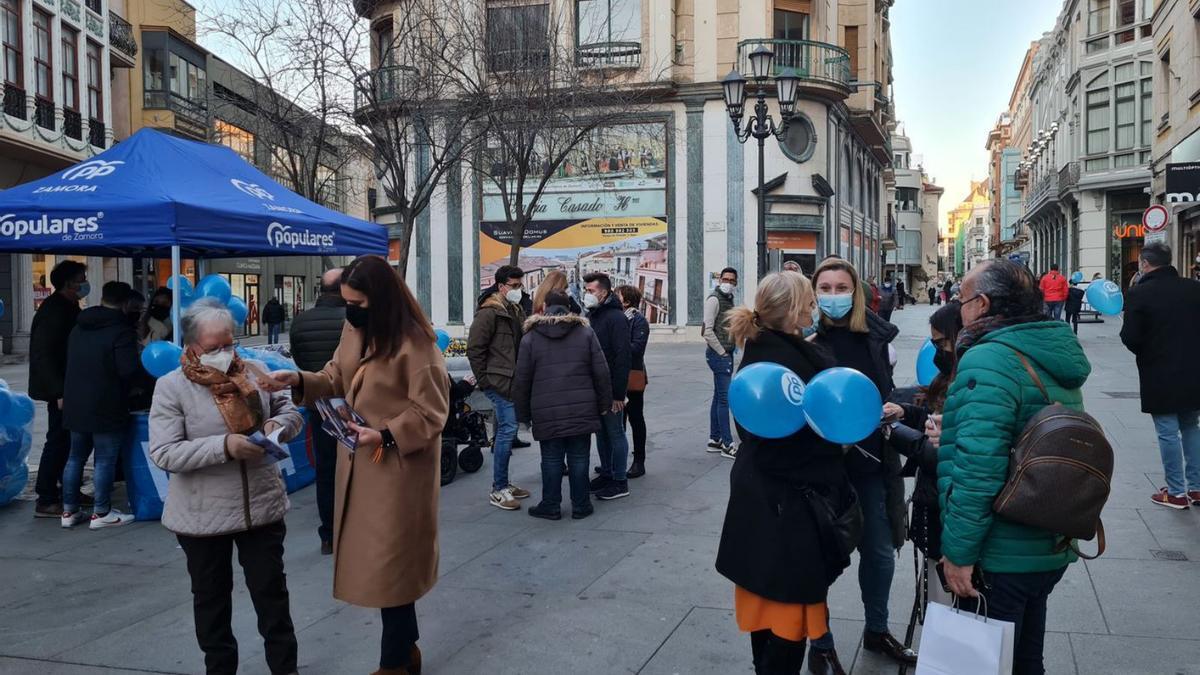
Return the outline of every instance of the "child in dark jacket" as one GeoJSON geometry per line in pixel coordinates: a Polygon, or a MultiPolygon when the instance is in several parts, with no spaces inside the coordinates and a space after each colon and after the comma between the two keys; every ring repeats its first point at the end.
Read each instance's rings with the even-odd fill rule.
{"type": "Polygon", "coordinates": [[[587,320],[569,312],[570,298],[563,292],[552,292],[547,296],[545,312],[528,319],[518,353],[517,367],[512,390],[518,421],[532,423],[534,439],[541,445],[543,490],[541,503],[529,510],[530,516],[554,520],[561,519],[562,465],[567,460],[573,519],[587,518],[593,511],[589,496],[588,465],[591,435],[600,429],[600,416],[611,408],[613,389],[604,353],[587,320]]]}

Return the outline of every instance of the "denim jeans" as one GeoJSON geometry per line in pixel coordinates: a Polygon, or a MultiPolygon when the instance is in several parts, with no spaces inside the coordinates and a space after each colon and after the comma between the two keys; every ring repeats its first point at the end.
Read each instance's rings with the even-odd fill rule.
{"type": "Polygon", "coordinates": [[[1152,416],[1156,431],[1169,495],[1180,495],[1189,490],[1200,490],[1200,410],[1185,413],[1156,415],[1152,416]]]}
{"type": "MultiPolygon", "coordinates": [[[[991,618],[1015,623],[1013,675],[1043,675],[1045,671],[1043,660],[1043,651],[1048,598],[1054,587],[1063,577],[1066,567],[1056,570],[1034,573],[1001,573],[983,572],[985,587],[982,593],[986,601],[986,615],[991,618]]],[[[967,611],[975,611],[977,601],[962,599],[959,606],[967,611]]]]}
{"type": "MultiPolygon", "coordinates": [[[[862,536],[858,546],[859,560],[858,577],[866,622],[865,630],[872,632],[888,632],[888,602],[895,569],[896,555],[892,540],[891,527],[887,512],[885,476],[881,473],[851,475],[851,481],[862,507],[864,519],[862,536]]],[[[824,650],[834,649],[833,637],[831,632],[813,642],[813,648],[824,650]]]]}
{"type": "Polygon", "coordinates": [[[541,504],[561,510],[562,490],[562,470],[564,457],[567,463],[570,492],[573,512],[578,513],[586,511],[590,503],[588,470],[591,439],[591,434],[576,435],[539,441],[541,454],[542,492],[541,504]]]}
{"type": "Polygon", "coordinates": [[[267,324],[268,328],[268,344],[278,344],[282,324],[277,323],[267,324]]]}
{"type": "Polygon", "coordinates": [[[1045,312],[1048,317],[1054,320],[1061,320],[1063,308],[1064,308],[1065,302],[1061,301],[1055,302],[1045,302],[1045,312]]]}
{"type": "Polygon", "coordinates": [[[710,409],[710,440],[717,440],[728,445],[732,444],[733,440],[731,431],[728,395],[733,369],[733,358],[732,354],[724,356],[718,354],[710,348],[706,348],[706,358],[709,368],[713,371],[714,391],[710,409]]]}
{"type": "Polygon", "coordinates": [[[517,432],[517,423],[514,404],[509,400],[491,390],[485,390],[484,394],[492,404],[495,412],[495,430],[493,448],[493,491],[499,491],[509,486],[509,462],[512,448],[512,444],[517,432]]]}
{"type": "Polygon", "coordinates": [[[77,499],[82,481],[83,469],[89,455],[95,450],[94,467],[94,484],[95,488],[93,513],[101,515],[107,514],[110,509],[110,500],[118,458],[125,436],[123,432],[101,433],[88,433],[72,432],[70,454],[63,473],[64,511],[74,513],[80,507],[76,500],[73,504],[72,499],[77,499]]]}
{"type": "Polygon", "coordinates": [[[604,478],[619,481],[627,481],[629,446],[624,431],[624,412],[614,413],[610,412],[601,416],[601,428],[596,434],[597,450],[601,467],[600,476],[604,478]]]}

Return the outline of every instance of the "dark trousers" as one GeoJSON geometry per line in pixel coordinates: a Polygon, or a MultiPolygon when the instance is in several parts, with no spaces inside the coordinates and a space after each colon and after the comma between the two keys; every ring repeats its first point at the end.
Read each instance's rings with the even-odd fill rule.
{"type": "Polygon", "coordinates": [[[210,675],[236,674],[239,661],[237,643],[231,626],[233,581],[232,557],[235,544],[247,587],[258,618],[258,630],[264,639],[267,664],[273,674],[293,673],[297,668],[297,643],[291,618],[283,561],[285,525],[281,522],[242,532],[208,537],[176,536],[186,556],[193,597],[195,629],[199,645],[205,656],[206,671],[210,675]]]}
{"type": "Polygon", "coordinates": [[[539,441],[542,460],[542,505],[547,505],[556,510],[561,510],[562,490],[562,467],[565,461],[567,466],[573,513],[582,513],[588,511],[590,504],[588,469],[591,440],[591,434],[583,434],[539,441]]]}
{"type": "Polygon", "coordinates": [[[278,344],[281,330],[282,324],[278,323],[267,323],[268,331],[268,344],[278,344]]]}
{"type": "Polygon", "coordinates": [[[769,629],[751,632],[751,642],[755,671],[756,675],[799,675],[803,666],[806,646],[805,641],[795,642],[776,636],[769,629]]]}
{"type": "Polygon", "coordinates": [[[71,445],[71,433],[63,428],[62,410],[54,400],[47,404],[48,416],[48,426],[39,466],[35,488],[37,495],[37,503],[43,506],[62,502],[62,495],[60,487],[65,467],[70,455],[71,445]]]}
{"type": "Polygon", "coordinates": [[[1078,335],[1078,328],[1080,312],[1078,311],[1066,311],[1065,318],[1066,322],[1072,325],[1074,333],[1078,335]]]}
{"type": "Polygon", "coordinates": [[[644,391],[628,391],[625,412],[625,420],[632,429],[633,447],[633,462],[644,463],[645,457],[647,432],[644,414],[644,391]]]}
{"type": "Polygon", "coordinates": [[[316,475],[316,497],[320,523],[318,529],[319,538],[323,542],[333,542],[334,501],[337,446],[336,440],[322,429],[322,418],[316,409],[308,410],[309,422],[313,440],[316,475]]]}
{"type": "MultiPolygon", "coordinates": [[[[985,588],[982,592],[986,600],[986,614],[990,618],[1013,622],[1015,627],[1013,675],[1043,675],[1045,671],[1043,660],[1043,653],[1048,597],[1065,572],[1065,567],[1054,571],[1034,573],[984,573],[985,588]]],[[[962,599],[959,606],[967,611],[975,611],[977,601],[962,599]]]]}
{"type": "Polygon", "coordinates": [[[419,639],[419,633],[414,603],[381,609],[382,631],[380,669],[397,669],[409,666],[413,648],[419,639]]]}

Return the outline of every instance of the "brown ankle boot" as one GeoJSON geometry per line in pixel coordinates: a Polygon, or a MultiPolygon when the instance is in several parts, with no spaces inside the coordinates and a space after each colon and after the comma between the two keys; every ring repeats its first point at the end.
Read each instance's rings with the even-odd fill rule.
{"type": "Polygon", "coordinates": [[[408,666],[399,668],[381,668],[370,675],[420,675],[422,668],[422,662],[420,649],[414,644],[410,653],[410,662],[408,666]]]}

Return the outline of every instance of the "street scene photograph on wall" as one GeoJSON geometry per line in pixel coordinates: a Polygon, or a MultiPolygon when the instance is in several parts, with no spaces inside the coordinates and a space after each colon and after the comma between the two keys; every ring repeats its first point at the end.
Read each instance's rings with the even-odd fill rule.
{"type": "MultiPolygon", "coordinates": [[[[671,311],[668,300],[668,273],[669,269],[665,126],[661,124],[632,124],[602,128],[570,152],[568,159],[548,183],[522,236],[519,266],[524,270],[526,291],[532,294],[546,275],[557,270],[566,274],[570,294],[580,301],[583,293],[583,277],[594,272],[607,272],[615,285],[631,285],[643,292],[642,311],[651,323],[669,324],[671,311]]],[[[480,226],[480,287],[485,288],[493,283],[495,271],[509,260],[513,236],[498,186],[484,182],[483,191],[483,219],[480,226]]]]}

